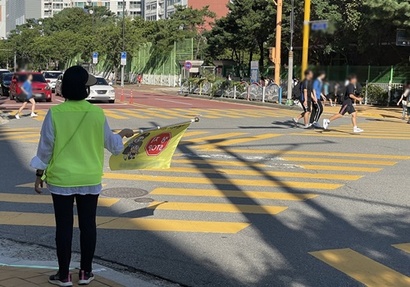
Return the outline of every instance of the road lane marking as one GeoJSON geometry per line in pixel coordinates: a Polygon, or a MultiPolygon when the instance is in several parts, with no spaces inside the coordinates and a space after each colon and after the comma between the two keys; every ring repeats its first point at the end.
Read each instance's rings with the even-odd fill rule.
{"type": "Polygon", "coordinates": [[[327,163],[331,161],[331,162],[340,163],[359,164],[364,165],[379,165],[392,166],[396,164],[397,164],[397,162],[391,161],[384,161],[370,160],[366,160],[358,159],[360,160],[346,159],[342,159],[332,160],[328,158],[318,158],[298,157],[294,157],[282,156],[281,158],[284,160],[288,161],[297,162],[312,162],[327,163]]]}
{"type": "Polygon", "coordinates": [[[410,156],[402,155],[375,154],[357,153],[353,153],[345,152],[347,153],[337,152],[331,152],[333,151],[327,152],[309,151],[281,150],[259,149],[248,150],[250,149],[230,149],[229,151],[234,153],[243,154],[258,154],[271,155],[269,156],[276,155],[282,156],[287,155],[309,155],[322,156],[327,158],[340,157],[349,158],[347,157],[360,158],[365,158],[386,159],[393,159],[410,160],[410,156]]]}
{"type": "Polygon", "coordinates": [[[205,131],[187,131],[183,136],[183,138],[190,137],[191,137],[204,134],[209,133],[205,131]]]}
{"type": "Polygon", "coordinates": [[[313,252],[308,252],[313,256],[340,271],[355,279],[366,286],[373,287],[406,287],[410,286],[410,278],[390,268],[367,257],[351,249],[335,249],[333,250],[328,250],[313,252]]]}
{"type": "Polygon", "coordinates": [[[181,143],[199,143],[203,142],[206,143],[210,141],[218,141],[218,145],[221,142],[226,141],[228,137],[229,138],[236,137],[246,135],[246,133],[238,132],[230,132],[232,133],[227,133],[215,135],[205,136],[207,137],[202,137],[186,140],[182,139],[181,143]]]}
{"type": "Polygon", "coordinates": [[[159,111],[157,109],[153,109],[149,108],[148,109],[144,109],[141,111],[145,114],[150,116],[151,117],[167,119],[172,119],[173,117],[165,115],[166,111],[167,110],[159,111]]]}
{"type": "Polygon", "coordinates": [[[256,205],[237,204],[225,203],[206,203],[184,202],[153,202],[146,208],[151,209],[163,210],[182,211],[209,212],[233,213],[256,214],[262,214],[275,215],[289,208],[285,206],[278,206],[256,205]]]}
{"type": "Polygon", "coordinates": [[[112,110],[105,109],[104,112],[105,115],[110,118],[119,119],[127,119],[127,117],[122,116],[117,114],[117,113],[112,110]]]}
{"type": "Polygon", "coordinates": [[[394,247],[403,251],[407,253],[410,253],[410,243],[404,243],[400,244],[396,244],[392,245],[394,247]]]}
{"type": "Polygon", "coordinates": [[[317,197],[319,195],[308,193],[297,193],[275,192],[242,191],[225,190],[215,189],[194,189],[172,188],[157,188],[149,194],[156,195],[183,196],[204,197],[211,197],[234,198],[241,198],[264,199],[278,200],[291,201],[303,201],[317,197]]]}
{"type": "Polygon", "coordinates": [[[185,103],[181,101],[167,100],[166,99],[154,98],[157,100],[162,101],[175,103],[180,104],[192,106],[194,104],[189,103],[185,103]]]}
{"type": "Polygon", "coordinates": [[[252,162],[230,161],[219,160],[201,159],[174,159],[173,158],[172,163],[185,164],[210,166],[214,166],[216,165],[221,166],[225,165],[226,166],[247,167],[251,166],[256,167],[267,167],[267,165],[265,164],[256,163],[252,162]]]}
{"type": "Polygon", "coordinates": [[[255,176],[264,176],[268,175],[274,177],[279,177],[302,178],[314,179],[337,180],[342,180],[353,181],[358,180],[364,176],[359,175],[343,174],[312,173],[294,172],[277,171],[255,170],[228,169],[216,168],[175,167],[171,167],[170,169],[163,169],[153,170],[151,171],[170,172],[174,172],[189,173],[198,171],[204,174],[223,174],[232,175],[255,176]]]}
{"type": "MultiPolygon", "coordinates": [[[[205,221],[176,220],[168,219],[129,218],[121,217],[109,217],[97,216],[97,228],[102,229],[127,230],[153,231],[172,232],[192,232],[215,233],[227,233],[234,234],[244,229],[250,225],[250,223],[242,222],[227,222],[205,221]]],[[[0,224],[7,225],[32,226],[51,227],[55,227],[55,219],[54,214],[7,212],[0,212],[0,224]]],[[[78,228],[78,220],[76,215],[74,225],[78,228]]]]}
{"type": "Polygon", "coordinates": [[[104,179],[113,179],[137,181],[159,182],[172,183],[182,183],[203,184],[212,185],[243,186],[254,186],[275,187],[279,187],[297,189],[320,189],[333,190],[343,186],[342,184],[311,182],[285,181],[277,180],[278,181],[270,180],[260,180],[238,179],[234,179],[230,178],[226,179],[222,178],[189,177],[160,176],[132,174],[108,173],[104,173],[104,179]]]}
{"type": "Polygon", "coordinates": [[[221,146],[227,147],[225,146],[232,146],[237,144],[253,142],[254,141],[259,141],[276,137],[282,136],[282,134],[275,134],[269,133],[271,134],[262,134],[253,136],[249,136],[241,138],[228,140],[213,144],[205,144],[197,145],[198,150],[199,149],[204,149],[213,148],[221,146]]]}
{"type": "Polygon", "coordinates": [[[382,168],[372,168],[366,167],[346,166],[340,166],[320,165],[316,165],[302,164],[301,167],[307,170],[312,170],[331,171],[339,171],[358,172],[378,172],[382,170],[382,168]]]}
{"type": "MultiPolygon", "coordinates": [[[[31,203],[38,204],[36,203],[47,204],[52,204],[52,199],[51,195],[36,195],[8,193],[0,193],[0,202],[23,203],[31,203]]],[[[119,202],[119,199],[113,198],[111,198],[99,197],[98,201],[98,205],[104,207],[109,207],[119,202]]],[[[34,183],[33,182],[30,187],[34,187],[34,183]]]]}
{"type": "Polygon", "coordinates": [[[141,114],[141,110],[137,110],[135,109],[129,110],[125,109],[120,112],[124,115],[126,115],[134,118],[147,119],[151,117],[149,117],[141,114]]]}

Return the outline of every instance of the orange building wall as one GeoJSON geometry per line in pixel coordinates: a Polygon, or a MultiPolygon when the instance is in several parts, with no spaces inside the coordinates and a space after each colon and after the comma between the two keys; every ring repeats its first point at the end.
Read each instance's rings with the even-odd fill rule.
{"type": "MultiPolygon", "coordinates": [[[[215,13],[216,13],[216,19],[218,19],[227,15],[228,11],[227,5],[229,2],[229,0],[188,0],[188,6],[193,8],[196,9],[201,9],[206,6],[209,6],[209,10],[215,13]]],[[[206,25],[205,29],[210,29],[210,25],[206,25]]]]}

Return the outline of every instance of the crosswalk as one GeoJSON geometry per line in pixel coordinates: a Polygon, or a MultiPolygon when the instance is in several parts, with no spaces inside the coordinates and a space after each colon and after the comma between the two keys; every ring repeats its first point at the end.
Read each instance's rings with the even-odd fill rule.
{"type": "MultiPolygon", "coordinates": [[[[224,118],[235,119],[258,118],[265,118],[269,119],[272,118],[287,117],[293,114],[293,111],[282,109],[254,108],[230,109],[209,109],[191,108],[187,109],[179,108],[172,108],[168,109],[164,108],[153,108],[146,107],[142,108],[103,109],[107,119],[121,120],[140,119],[189,119],[198,116],[205,119],[219,119],[224,118]]],[[[32,119],[34,120],[42,122],[48,110],[41,109],[43,110],[37,110],[38,117],[32,119]]],[[[12,110],[9,114],[15,114],[17,110],[12,110]]]]}
{"type": "MultiPolygon", "coordinates": [[[[342,249],[334,249],[310,252],[311,255],[323,262],[351,277],[366,286],[373,287],[406,287],[410,286],[410,277],[407,276],[383,264],[349,248],[342,249]]],[[[404,253],[410,253],[410,243],[404,243],[400,244],[394,244],[393,247],[404,253]]]]}
{"type": "MultiPolygon", "coordinates": [[[[302,201],[312,200],[326,192],[334,193],[347,183],[359,180],[370,173],[375,173],[405,160],[409,160],[410,156],[383,154],[333,152],[322,151],[258,149],[259,144],[266,140],[270,140],[279,135],[270,133],[252,134],[244,132],[230,132],[217,134],[202,130],[193,130],[186,133],[174,158],[172,168],[165,170],[152,170],[133,172],[105,172],[104,183],[109,187],[117,187],[119,182],[127,186],[136,186],[147,189],[153,201],[142,208],[152,215],[148,218],[129,218],[120,214],[116,217],[101,216],[99,228],[183,232],[234,233],[239,232],[252,224],[245,215],[252,214],[263,216],[276,216],[302,201]],[[211,213],[213,220],[198,220],[198,217],[208,218],[211,213]],[[118,225],[107,224],[108,220],[116,221],[118,225]],[[218,221],[218,216],[223,215],[224,221],[218,221]],[[257,142],[258,146],[252,146],[257,142]]],[[[0,140],[17,140],[29,142],[38,142],[39,130],[34,128],[5,129],[0,134],[0,140]]],[[[35,214],[4,212],[0,214],[1,223],[6,217],[9,224],[20,224],[31,225],[37,222],[49,222],[49,215],[40,215],[43,221],[37,221],[35,214]]],[[[12,202],[51,203],[49,198],[43,196],[39,199],[26,195],[11,195],[3,192],[0,196],[0,202],[12,202]]],[[[101,198],[100,205],[104,207],[118,210],[125,199],[117,198],[101,198]]],[[[136,205],[135,209],[141,209],[141,205],[136,205]]]]}
{"type": "Polygon", "coordinates": [[[353,133],[352,124],[338,125],[335,121],[335,125],[330,125],[328,130],[315,130],[311,129],[304,132],[292,132],[291,134],[295,136],[313,136],[317,137],[340,138],[344,138],[348,137],[351,138],[374,139],[382,139],[405,140],[410,140],[410,131],[409,126],[406,122],[398,120],[393,120],[389,121],[383,120],[376,120],[372,119],[374,120],[370,120],[359,122],[359,126],[365,131],[363,133],[357,134],[353,133]]]}

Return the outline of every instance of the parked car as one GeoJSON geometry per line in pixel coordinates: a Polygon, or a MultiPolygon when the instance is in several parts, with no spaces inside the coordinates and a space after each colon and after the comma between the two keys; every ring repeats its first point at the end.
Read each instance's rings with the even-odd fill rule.
{"type": "Polygon", "coordinates": [[[107,101],[110,103],[114,103],[115,101],[115,89],[111,86],[108,83],[103,77],[96,77],[97,81],[96,85],[90,87],[90,94],[86,99],[86,100],[91,101],[107,101]]]}
{"type": "Polygon", "coordinates": [[[9,96],[10,85],[12,80],[13,74],[14,73],[3,73],[2,75],[1,73],[0,80],[1,87],[0,91],[2,96],[9,96]]]}
{"type": "MultiPolygon", "coordinates": [[[[52,95],[51,88],[44,77],[42,73],[36,73],[30,73],[33,77],[32,83],[33,95],[36,101],[43,101],[52,102],[52,95]]],[[[13,74],[13,75],[10,87],[10,99],[13,99],[17,101],[23,101],[22,94],[21,86],[27,79],[28,72],[21,72],[13,74]]]]}
{"type": "Polygon", "coordinates": [[[62,74],[57,78],[55,86],[55,95],[58,96],[62,96],[61,87],[63,76],[63,74],[62,74]]]}
{"type": "Polygon", "coordinates": [[[6,73],[10,73],[11,72],[7,69],[0,69],[0,78],[2,74],[6,73]]]}
{"type": "Polygon", "coordinates": [[[63,74],[63,72],[61,71],[44,71],[43,73],[44,77],[49,84],[52,89],[53,93],[55,90],[56,82],[59,76],[63,74]]]}

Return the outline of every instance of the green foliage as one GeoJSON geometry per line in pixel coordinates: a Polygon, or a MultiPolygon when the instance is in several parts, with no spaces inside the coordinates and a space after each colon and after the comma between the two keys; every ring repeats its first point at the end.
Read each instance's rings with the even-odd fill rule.
{"type": "Polygon", "coordinates": [[[369,104],[387,105],[388,100],[388,96],[386,91],[381,87],[376,85],[367,85],[367,87],[365,88],[363,93],[365,94],[367,88],[368,100],[369,104]]]}
{"type": "Polygon", "coordinates": [[[92,52],[96,51],[105,56],[106,64],[112,67],[120,67],[120,53],[124,48],[131,57],[137,51],[139,46],[151,41],[155,49],[154,58],[161,59],[173,48],[174,42],[188,38],[201,39],[201,27],[206,23],[207,19],[213,18],[215,14],[209,11],[207,6],[199,10],[188,8],[178,7],[170,19],[157,21],[146,21],[140,18],[133,19],[128,17],[118,17],[106,8],[102,7],[71,8],[63,10],[51,18],[42,19],[38,21],[29,20],[27,24],[19,26],[16,30],[11,33],[8,39],[0,42],[0,63],[10,62],[16,50],[19,66],[26,65],[30,68],[41,69],[47,69],[50,63],[55,63],[56,68],[63,68],[66,62],[79,56],[82,62],[90,63],[92,52]],[[123,26],[125,32],[123,38],[123,26]]]}

